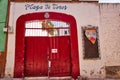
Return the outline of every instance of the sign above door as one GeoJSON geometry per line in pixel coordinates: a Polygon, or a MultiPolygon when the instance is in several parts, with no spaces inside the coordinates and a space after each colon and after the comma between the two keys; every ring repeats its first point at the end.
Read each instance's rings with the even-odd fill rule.
{"type": "Polygon", "coordinates": [[[28,3],[26,4],[25,5],[25,10],[33,10],[37,11],[45,9],[46,10],[52,9],[57,10],[67,10],[68,7],[66,5],[60,4],[55,4],[57,3],[52,4],[48,4],[48,3],[43,5],[39,4],[32,3],[28,3]]]}

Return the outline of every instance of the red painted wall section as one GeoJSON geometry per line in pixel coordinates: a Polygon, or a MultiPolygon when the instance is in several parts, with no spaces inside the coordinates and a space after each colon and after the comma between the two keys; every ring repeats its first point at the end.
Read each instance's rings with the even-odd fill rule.
{"type": "Polygon", "coordinates": [[[72,63],[72,77],[74,78],[78,78],[76,77],[80,75],[80,72],[79,67],[80,69],[79,64],[79,58],[78,45],[77,31],[76,21],[72,16],[71,19],[72,17],[70,24],[71,25],[70,29],[71,33],[71,38],[70,36],[71,40],[71,49],[72,63]]]}
{"type": "MultiPolygon", "coordinates": [[[[20,16],[17,21],[16,26],[16,42],[15,47],[16,45],[15,52],[15,62],[14,73],[14,77],[15,77],[19,78],[24,77],[24,43],[25,39],[24,41],[25,37],[25,23],[26,21],[37,20],[42,20],[46,19],[44,16],[45,12],[42,12],[38,13],[32,13],[20,16]]],[[[69,23],[70,23],[70,27],[71,37],[70,35],[71,43],[71,48],[72,52],[71,50],[72,62],[72,77],[76,78],[76,77],[80,75],[79,68],[80,68],[79,65],[78,45],[77,34],[77,30],[76,21],[74,17],[73,16],[61,13],[52,12],[48,12],[49,14],[49,18],[46,18],[49,19],[58,20],[63,21],[69,23]]]]}
{"type": "Polygon", "coordinates": [[[19,18],[16,25],[17,25],[16,34],[16,42],[15,46],[16,44],[15,49],[15,63],[14,74],[15,72],[14,76],[17,77],[23,77],[24,76],[23,72],[24,74],[24,38],[25,40],[24,35],[25,31],[24,30],[24,24],[25,24],[21,18],[19,18]]]}

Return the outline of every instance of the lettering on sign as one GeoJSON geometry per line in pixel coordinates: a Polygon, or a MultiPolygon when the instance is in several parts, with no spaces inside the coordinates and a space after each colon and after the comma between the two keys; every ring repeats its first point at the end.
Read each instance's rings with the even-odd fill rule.
{"type": "Polygon", "coordinates": [[[54,4],[46,4],[42,5],[36,4],[25,4],[25,10],[33,10],[37,11],[45,9],[47,10],[51,9],[58,10],[67,10],[68,7],[66,5],[54,4]]]}

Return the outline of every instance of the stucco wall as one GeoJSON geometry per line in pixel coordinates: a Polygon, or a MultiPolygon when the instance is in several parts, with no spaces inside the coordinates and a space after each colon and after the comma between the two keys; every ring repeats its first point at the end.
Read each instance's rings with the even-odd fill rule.
{"type": "Polygon", "coordinates": [[[6,35],[3,31],[3,29],[6,25],[6,20],[7,16],[6,18],[7,14],[7,6],[8,8],[7,4],[8,6],[8,1],[6,0],[0,0],[0,52],[4,52],[5,50],[5,45],[6,35]]]}
{"type": "Polygon", "coordinates": [[[0,0],[0,77],[3,77],[4,76],[5,64],[6,57],[5,50],[5,44],[6,38],[6,34],[7,33],[3,32],[3,29],[6,25],[6,19],[7,13],[6,15],[7,11],[7,6],[8,0],[0,0]],[[3,8],[4,8],[4,9],[3,10],[3,8]]]}
{"type": "MultiPolygon", "coordinates": [[[[9,27],[10,25],[13,29],[13,32],[8,34],[7,55],[7,60],[5,72],[6,77],[13,77],[14,68],[14,64],[15,46],[15,40],[16,20],[22,15],[35,12],[58,12],[62,13],[69,14],[75,17],[77,23],[78,39],[79,53],[80,71],[80,75],[84,77],[91,77],[95,78],[100,77],[105,77],[105,65],[104,65],[106,60],[105,53],[108,54],[109,54],[110,51],[107,52],[104,50],[106,50],[104,44],[105,46],[105,42],[107,46],[106,40],[108,36],[109,30],[107,34],[108,35],[103,35],[104,32],[106,32],[106,30],[104,30],[104,27],[106,29],[110,27],[109,26],[106,28],[104,26],[104,24],[100,24],[100,22],[105,22],[102,20],[102,16],[101,18],[99,17],[103,14],[100,13],[105,10],[104,9],[99,10],[99,5],[98,3],[93,3],[83,2],[79,3],[53,3],[55,4],[63,6],[66,6],[66,9],[55,9],[51,8],[49,9],[45,9],[45,8],[37,10],[33,9],[29,9],[29,8],[26,9],[25,5],[28,4],[40,5],[45,6],[47,4],[51,6],[54,4],[52,3],[10,3],[10,18],[9,27]],[[89,59],[87,60],[83,59],[83,45],[81,28],[82,26],[86,26],[88,25],[97,26],[99,31],[99,36],[100,53],[100,57],[102,58],[96,59],[89,59]],[[12,48],[11,46],[12,44],[12,48]]],[[[108,46],[106,47],[110,50],[112,48],[108,46]]],[[[108,41],[107,42],[110,44],[108,41]]]]}
{"type": "Polygon", "coordinates": [[[101,44],[102,50],[102,54],[104,58],[104,62],[105,64],[107,74],[105,75],[108,77],[117,77],[117,78],[119,77],[120,79],[120,69],[118,68],[119,69],[116,68],[119,67],[120,66],[120,4],[100,4],[100,21],[101,25],[100,23],[101,29],[100,27],[101,35],[100,34],[101,41],[99,41],[103,44],[101,44]],[[108,70],[110,70],[106,68],[108,67],[109,68],[109,66],[114,66],[112,67],[111,68],[112,71],[107,71],[108,70]],[[118,70],[116,71],[115,68],[118,70]],[[110,74],[111,73],[113,74],[110,74]]]}

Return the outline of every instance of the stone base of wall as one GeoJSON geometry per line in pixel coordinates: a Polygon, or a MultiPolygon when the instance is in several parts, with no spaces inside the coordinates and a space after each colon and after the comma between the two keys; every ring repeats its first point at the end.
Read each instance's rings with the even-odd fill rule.
{"type": "Polygon", "coordinates": [[[106,66],[105,71],[106,69],[106,77],[109,78],[120,78],[120,66],[106,66]]]}

